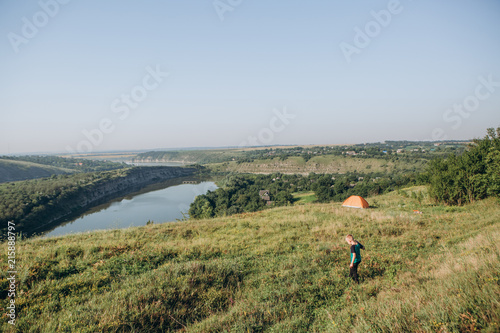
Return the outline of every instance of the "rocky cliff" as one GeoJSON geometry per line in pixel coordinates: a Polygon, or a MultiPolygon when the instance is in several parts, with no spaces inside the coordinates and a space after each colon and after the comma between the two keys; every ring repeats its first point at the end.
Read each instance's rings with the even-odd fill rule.
{"type": "Polygon", "coordinates": [[[79,190],[58,198],[41,209],[35,209],[21,220],[22,230],[28,237],[36,233],[40,233],[53,227],[62,222],[69,217],[87,210],[90,208],[106,202],[113,199],[133,192],[152,184],[163,182],[170,179],[192,175],[196,170],[191,168],[173,167],[137,167],[129,170],[123,175],[116,177],[103,178],[92,184],[81,188],[79,190]]]}
{"type": "Polygon", "coordinates": [[[194,173],[195,169],[176,167],[138,167],[131,170],[127,176],[103,181],[97,184],[83,195],[79,197],[78,206],[82,208],[86,208],[102,201],[103,198],[107,199],[132,192],[151,184],[162,182],[174,178],[188,176],[194,173]]]}

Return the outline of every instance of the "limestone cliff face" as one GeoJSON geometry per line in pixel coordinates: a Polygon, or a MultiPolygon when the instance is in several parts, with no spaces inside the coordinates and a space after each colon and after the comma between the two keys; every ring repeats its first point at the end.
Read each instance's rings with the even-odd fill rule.
{"type": "Polygon", "coordinates": [[[194,173],[195,169],[175,167],[139,167],[134,169],[125,177],[121,177],[104,181],[96,185],[91,189],[79,197],[77,202],[79,207],[83,208],[102,202],[102,200],[114,197],[135,191],[148,185],[165,181],[174,178],[188,176],[194,173]]]}
{"type": "Polygon", "coordinates": [[[192,175],[196,170],[191,168],[171,167],[136,167],[128,171],[126,175],[107,179],[102,179],[92,185],[84,187],[72,194],[58,200],[52,205],[44,207],[43,214],[39,210],[33,211],[20,221],[23,228],[23,232],[29,236],[52,228],[69,217],[110,200],[133,192],[152,184],[164,182],[170,179],[192,175]]]}
{"type": "Polygon", "coordinates": [[[144,158],[133,158],[132,161],[134,163],[174,163],[189,164],[193,164],[198,163],[197,161],[193,159],[179,158],[174,159],[166,158],[157,158],[148,157],[144,158]]]}

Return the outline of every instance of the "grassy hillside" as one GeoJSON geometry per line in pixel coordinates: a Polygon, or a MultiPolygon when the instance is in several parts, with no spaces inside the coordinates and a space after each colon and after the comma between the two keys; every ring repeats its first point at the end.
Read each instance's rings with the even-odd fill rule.
{"type": "Polygon", "coordinates": [[[30,162],[22,161],[17,161],[5,159],[0,159],[0,183],[7,182],[31,179],[49,177],[53,175],[58,175],[72,173],[76,172],[75,170],[64,168],[49,166],[30,162]]]}
{"type": "MultiPolygon", "coordinates": [[[[172,223],[120,230],[99,232],[44,239],[35,238],[17,243],[18,285],[16,329],[20,332],[164,332],[172,331],[197,332],[476,332],[497,332],[500,328],[500,201],[491,199],[462,207],[433,206],[428,202],[420,205],[409,192],[423,192],[423,187],[367,199],[376,208],[361,210],[341,208],[339,204],[304,204],[215,219],[172,223]],[[348,246],[343,239],[347,233],[353,233],[366,247],[360,267],[361,285],[354,285],[348,278],[348,246]],[[420,210],[424,214],[415,214],[412,210],[420,210]]],[[[1,274],[2,308],[6,307],[7,276],[1,274]]],[[[2,266],[6,266],[6,252],[2,250],[2,266]]],[[[4,319],[1,329],[7,331],[10,327],[4,319]]]]}
{"type": "Polygon", "coordinates": [[[327,155],[313,157],[306,162],[303,157],[289,157],[284,160],[280,158],[257,160],[242,163],[234,162],[229,162],[218,164],[214,169],[218,171],[227,171],[245,173],[259,173],[268,174],[278,172],[292,174],[302,174],[306,175],[312,172],[317,173],[341,173],[354,172],[365,173],[376,172],[391,173],[421,171],[427,165],[427,160],[415,160],[410,162],[402,161],[389,161],[378,158],[358,158],[342,156],[327,155]]]}
{"type": "Polygon", "coordinates": [[[59,156],[47,155],[24,155],[22,156],[2,156],[1,159],[8,160],[29,162],[41,165],[67,169],[72,171],[83,172],[108,171],[110,170],[126,168],[128,166],[123,163],[118,163],[104,160],[96,160],[77,158],[69,158],[71,157],[64,158],[59,156]]]}
{"type": "Polygon", "coordinates": [[[28,155],[24,156],[0,156],[0,183],[42,178],[51,176],[81,172],[108,171],[108,170],[121,169],[127,167],[125,164],[106,161],[100,161],[84,159],[64,158],[47,155],[28,155]]]}
{"type": "Polygon", "coordinates": [[[317,200],[316,195],[312,191],[310,192],[300,192],[294,193],[292,194],[295,201],[294,204],[296,205],[313,203],[314,202],[317,200]]]}
{"type": "Polygon", "coordinates": [[[426,166],[428,162],[437,153],[422,153],[414,156],[398,155],[391,156],[380,153],[380,155],[361,155],[357,157],[344,155],[340,152],[323,151],[322,147],[316,147],[314,152],[297,146],[297,148],[285,150],[281,149],[275,150],[268,149],[264,150],[248,149],[193,150],[160,152],[150,152],[139,154],[132,160],[136,162],[173,162],[209,164],[212,170],[219,172],[259,173],[266,174],[279,172],[290,174],[329,173],[333,174],[350,172],[367,173],[379,172],[386,173],[400,173],[422,171],[426,166]]]}

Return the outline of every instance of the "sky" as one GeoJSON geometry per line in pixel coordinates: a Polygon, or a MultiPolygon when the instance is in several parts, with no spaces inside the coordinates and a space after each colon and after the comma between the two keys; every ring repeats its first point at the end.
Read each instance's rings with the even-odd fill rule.
{"type": "Polygon", "coordinates": [[[94,0],[0,0],[0,154],[48,152],[89,152],[187,147],[207,147],[294,144],[337,144],[375,142],[387,140],[463,140],[484,136],[488,127],[500,127],[500,0],[391,0],[387,1],[317,0],[119,0],[100,1],[94,0]]]}

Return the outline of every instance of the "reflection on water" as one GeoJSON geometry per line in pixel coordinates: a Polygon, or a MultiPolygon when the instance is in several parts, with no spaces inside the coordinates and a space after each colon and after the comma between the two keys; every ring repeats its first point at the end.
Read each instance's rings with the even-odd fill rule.
{"type": "Polygon", "coordinates": [[[146,224],[149,220],[159,223],[174,221],[183,218],[183,213],[186,215],[190,205],[194,200],[197,195],[205,194],[208,191],[218,189],[214,182],[204,182],[197,184],[188,184],[172,185],[172,182],[166,182],[161,184],[156,184],[148,187],[139,192],[114,200],[111,202],[91,209],[77,218],[58,226],[44,234],[46,236],[58,236],[66,234],[103,229],[109,229],[126,228],[132,226],[141,226],[146,224]]]}

